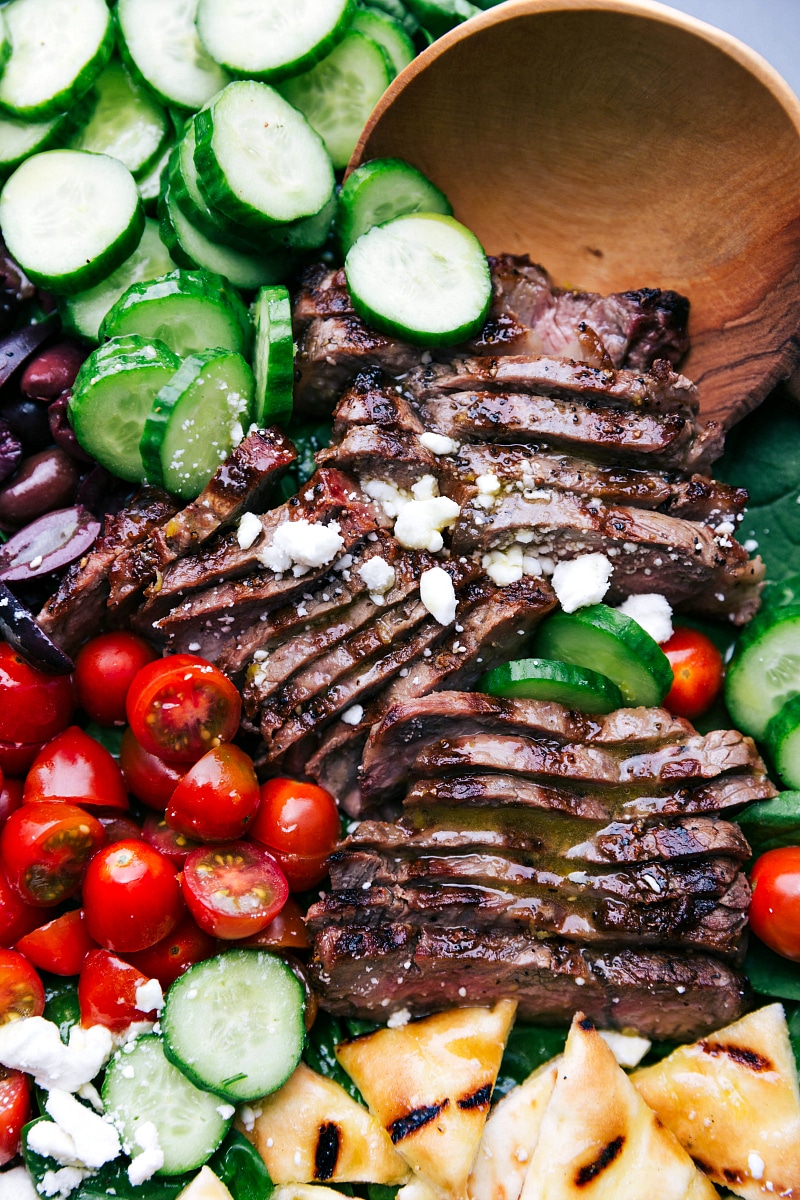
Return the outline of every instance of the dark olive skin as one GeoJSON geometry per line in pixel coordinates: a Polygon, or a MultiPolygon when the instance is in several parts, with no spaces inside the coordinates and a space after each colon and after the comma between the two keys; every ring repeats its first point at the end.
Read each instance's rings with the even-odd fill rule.
{"type": "Polygon", "coordinates": [[[23,394],[33,399],[53,400],[73,384],[79,368],[86,357],[86,351],[74,342],[61,341],[41,352],[29,362],[22,375],[20,387],[23,394]]]}
{"type": "Polygon", "coordinates": [[[81,447],[73,430],[68,418],[68,406],[71,393],[68,388],[60,396],[50,403],[47,410],[50,430],[53,441],[78,461],[89,464],[94,461],[81,447]]]}
{"type": "Polygon", "coordinates": [[[0,481],[9,477],[16,471],[23,457],[23,451],[21,442],[11,430],[7,422],[0,418],[0,481]]]}
{"type": "Polygon", "coordinates": [[[0,407],[0,416],[6,421],[12,432],[21,442],[26,453],[33,454],[50,445],[52,441],[46,405],[41,401],[19,394],[4,401],[0,407]]]}
{"type": "Polygon", "coordinates": [[[79,467],[75,460],[61,448],[55,446],[24,459],[16,476],[0,489],[0,526],[16,528],[52,510],[67,507],[73,503],[80,478],[79,467]]]}

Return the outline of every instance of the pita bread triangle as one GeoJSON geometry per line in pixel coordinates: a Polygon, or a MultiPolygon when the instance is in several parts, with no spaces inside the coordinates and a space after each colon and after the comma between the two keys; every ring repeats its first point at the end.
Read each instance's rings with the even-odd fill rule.
{"type": "Polygon", "coordinates": [[[420,1178],[431,1185],[437,1194],[450,1200],[464,1200],[468,1176],[485,1126],[493,1089],[516,1009],[516,1002],[503,999],[492,1008],[458,1008],[395,1028],[387,1028],[337,1046],[337,1057],[392,1140],[395,1148],[420,1178]]]}
{"type": "Polygon", "coordinates": [[[657,1065],[639,1070],[631,1077],[641,1095],[712,1179],[748,1200],[769,1196],[800,1197],[800,1092],[796,1066],[782,1005],[772,1003],[692,1045],[681,1047],[657,1065]]]}
{"type": "Polygon", "coordinates": [[[717,1192],[638,1094],[591,1022],[581,1014],[575,1015],[552,1095],[541,1124],[539,1136],[520,1199],[524,1200],[717,1200],[717,1192]]]}

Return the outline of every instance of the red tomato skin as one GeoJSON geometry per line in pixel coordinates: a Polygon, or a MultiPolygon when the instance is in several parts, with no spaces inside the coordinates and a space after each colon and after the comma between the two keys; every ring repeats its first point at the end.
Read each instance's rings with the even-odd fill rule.
{"type": "Polygon", "coordinates": [[[0,947],[11,947],[22,937],[40,925],[42,916],[41,908],[34,907],[23,902],[8,881],[4,871],[0,864],[0,947]]]}
{"type": "Polygon", "coordinates": [[[258,809],[260,798],[259,787],[252,759],[236,746],[224,744],[210,751],[191,767],[174,791],[166,811],[166,821],[172,828],[185,835],[204,842],[233,841],[240,838],[252,821],[258,809]]]}
{"type": "Polygon", "coordinates": [[[125,956],[128,961],[147,976],[158,979],[164,991],[191,966],[215,955],[220,949],[218,941],[199,928],[188,912],[170,935],[146,950],[125,956]]]}
{"type": "Polygon", "coordinates": [[[23,785],[22,781],[17,779],[5,778],[0,791],[0,830],[4,824],[8,816],[22,805],[23,785]]]}
{"type": "Polygon", "coordinates": [[[106,834],[106,844],[110,845],[127,840],[140,840],[144,837],[142,830],[130,816],[113,811],[109,813],[97,812],[96,815],[106,834]]]}
{"type": "Polygon", "coordinates": [[[95,855],[88,867],[83,887],[83,900],[88,932],[101,947],[122,953],[136,952],[147,948],[168,935],[178,923],[184,911],[180,888],[173,864],[144,841],[127,840],[106,848],[95,855]]]}
{"type": "Polygon", "coordinates": [[[84,960],[90,951],[98,947],[87,931],[82,910],[72,910],[39,927],[19,940],[15,948],[39,969],[60,976],[70,976],[79,974],[84,960]]]}
{"type": "Polygon", "coordinates": [[[0,1067],[0,1166],[9,1163],[19,1151],[22,1129],[31,1117],[30,1086],[28,1077],[20,1071],[0,1067]]]}
{"type": "Polygon", "coordinates": [[[74,684],[79,704],[92,719],[103,726],[123,725],[126,719],[126,697],[131,684],[138,671],[156,658],[156,653],[144,639],[130,632],[122,631],[102,634],[88,642],[80,651],[75,662],[74,684]]]}
{"type": "Polygon", "coordinates": [[[36,804],[25,804],[9,816],[0,835],[0,852],[8,880],[22,900],[35,907],[50,908],[79,891],[89,860],[105,843],[105,833],[97,819],[81,808],[62,802],[42,801],[36,804]]]}
{"type": "Polygon", "coordinates": [[[193,655],[175,655],[149,664],[138,673],[129,690],[126,705],[127,718],[135,737],[148,752],[173,763],[194,763],[214,746],[231,741],[238,730],[241,713],[241,696],[231,681],[213,665],[193,655]]]}
{"type": "Polygon", "coordinates": [[[44,1010],[45,996],[42,982],[34,967],[25,956],[14,950],[0,950],[0,1026],[19,1017],[41,1016],[44,1010]]]}
{"type": "Polygon", "coordinates": [[[188,909],[198,926],[211,936],[227,940],[235,940],[255,934],[267,926],[280,911],[288,898],[289,890],[285,877],[273,856],[263,848],[248,842],[234,842],[224,845],[199,848],[187,858],[181,878],[181,885],[188,909]],[[255,884],[264,889],[270,899],[248,912],[229,912],[214,896],[224,890],[235,897],[248,893],[255,884]]]}
{"type": "Polygon", "coordinates": [[[121,742],[120,765],[127,788],[136,798],[157,812],[164,812],[175,788],[185,774],[187,766],[168,763],[145,750],[137,741],[130,729],[126,729],[121,742]]]}
{"type": "Polygon", "coordinates": [[[69,725],[74,705],[73,687],[69,676],[48,675],[30,666],[6,643],[0,643],[0,741],[8,743],[40,743],[51,739],[69,725]]]}
{"type": "Polygon", "coordinates": [[[749,912],[750,925],[756,935],[775,952],[792,961],[800,962],[800,847],[784,847],[767,851],[756,860],[751,872],[750,879],[753,892],[749,912]]]}
{"type": "Polygon", "coordinates": [[[289,855],[326,857],[332,852],[340,838],[340,820],[335,800],[326,790],[312,783],[284,778],[267,780],[261,787],[261,803],[256,817],[249,831],[249,836],[275,851],[289,855]]]}
{"type": "Polygon", "coordinates": [[[154,813],[148,815],[144,822],[143,837],[148,844],[171,861],[176,867],[181,868],[189,855],[201,844],[168,826],[164,818],[154,813]]]}
{"type": "Polygon", "coordinates": [[[146,1013],[136,1008],[136,989],[147,982],[149,977],[143,974],[135,967],[104,949],[95,949],[89,953],[83,963],[78,982],[78,996],[81,1014],[81,1024],[86,1028],[100,1023],[115,1033],[124,1032],[132,1023],[156,1019],[155,1010],[146,1013]]]}
{"type": "Polygon", "coordinates": [[[299,904],[290,896],[281,910],[265,928],[251,937],[238,941],[237,945],[247,948],[268,948],[278,950],[308,950],[312,946],[299,904]]]}
{"type": "Polygon", "coordinates": [[[71,802],[87,808],[117,809],[123,811],[128,810],[128,798],[121,770],[109,752],[77,726],[71,726],[49,742],[36,758],[25,780],[23,798],[25,803],[47,800],[71,802]]]}
{"type": "Polygon", "coordinates": [[[288,854],[273,849],[271,851],[281,867],[287,879],[291,893],[301,893],[317,886],[328,876],[328,855],[316,856],[307,856],[288,854]]]}
{"type": "Polygon", "coordinates": [[[671,638],[661,646],[673,670],[674,682],[664,701],[664,707],[674,715],[694,719],[707,711],[718,695],[722,684],[724,669],[722,655],[710,639],[698,631],[683,627],[676,627],[671,638]]]}
{"type": "Polygon", "coordinates": [[[0,741],[0,768],[8,775],[23,776],[44,746],[45,742],[23,743],[15,743],[0,741]]]}

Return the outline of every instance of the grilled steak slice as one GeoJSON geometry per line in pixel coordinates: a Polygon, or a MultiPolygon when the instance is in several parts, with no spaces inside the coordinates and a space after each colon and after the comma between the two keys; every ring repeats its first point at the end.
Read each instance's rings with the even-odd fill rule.
{"type": "Polygon", "coordinates": [[[317,453],[316,460],[319,466],[334,466],[352,475],[360,481],[374,479],[390,479],[400,487],[409,488],[425,474],[437,476],[445,473],[439,460],[421,444],[417,435],[385,429],[375,425],[355,425],[345,433],[342,440],[317,453]]]}
{"type": "Polygon", "coordinates": [[[378,367],[359,373],[339,401],[334,411],[333,418],[332,440],[337,443],[352,429],[364,425],[377,426],[384,430],[399,433],[421,434],[425,431],[422,422],[410,403],[378,367]]]}
{"type": "Polygon", "coordinates": [[[654,1039],[691,1040],[735,1020],[745,1011],[749,995],[745,980],[728,966],[709,956],[629,949],[600,952],[561,941],[543,941],[530,933],[507,934],[469,930],[414,930],[406,925],[389,925],[376,930],[330,926],[315,937],[311,971],[325,1010],[339,1015],[381,1020],[406,1007],[416,1016],[462,1004],[492,1004],[499,995],[517,998],[520,1019],[563,1024],[579,1008],[603,1028],[632,1029],[654,1039]]]}
{"type": "Polygon", "coordinates": [[[279,430],[252,431],[231,453],[196,499],[156,529],[141,543],[122,552],[111,567],[109,606],[114,609],[138,599],[148,584],[171,562],[195,551],[219,530],[233,524],[245,511],[262,512],[270,491],[296,458],[295,448],[279,430]]]}
{"type": "Polygon", "coordinates": [[[38,624],[59,646],[69,653],[77,649],[83,641],[99,632],[106,620],[106,606],[110,589],[109,576],[116,557],[128,548],[142,542],[152,530],[176,512],[176,501],[162,490],[145,486],[119,514],[106,518],[104,531],[89,554],[69,568],[53,597],[49,599],[37,617],[38,624]]]}

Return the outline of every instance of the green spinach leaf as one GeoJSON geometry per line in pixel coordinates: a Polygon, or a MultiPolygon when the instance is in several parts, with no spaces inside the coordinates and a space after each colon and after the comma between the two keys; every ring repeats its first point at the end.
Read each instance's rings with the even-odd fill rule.
{"type": "Polygon", "coordinates": [[[567,1034],[566,1029],[553,1028],[517,1023],[512,1030],[506,1046],[493,1096],[498,1099],[520,1083],[538,1067],[563,1051],[567,1034]]]}
{"type": "Polygon", "coordinates": [[[770,800],[756,802],[746,807],[740,814],[737,820],[756,857],[768,850],[779,847],[800,845],[800,792],[787,791],[770,800]]]}
{"type": "Polygon", "coordinates": [[[744,970],[755,992],[763,995],[784,1000],[800,1001],[800,964],[792,962],[776,954],[751,934],[744,970]]]}
{"type": "Polygon", "coordinates": [[[231,1130],[222,1145],[209,1161],[208,1166],[228,1188],[234,1200],[266,1200],[275,1189],[266,1166],[258,1152],[242,1134],[235,1130],[231,1130]]]}
{"type": "Polygon", "coordinates": [[[354,1100],[363,1105],[364,1101],[358,1089],[339,1064],[335,1054],[336,1045],[352,1036],[347,1028],[336,1018],[321,1011],[308,1035],[303,1057],[307,1064],[318,1073],[332,1079],[343,1087],[354,1100]]]}

